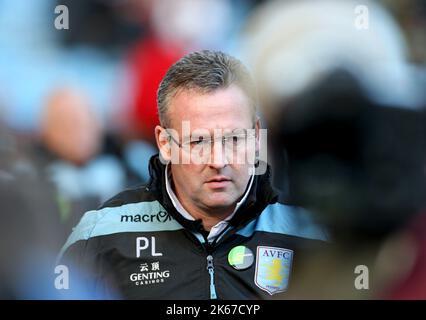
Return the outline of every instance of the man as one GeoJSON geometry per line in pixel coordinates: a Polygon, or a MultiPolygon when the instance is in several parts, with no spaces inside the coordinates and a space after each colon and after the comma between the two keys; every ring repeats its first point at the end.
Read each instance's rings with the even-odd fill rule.
{"type": "Polygon", "coordinates": [[[150,160],[151,180],[148,185],[123,192],[104,204],[100,209],[86,213],[63,248],[64,255],[61,262],[70,268],[70,287],[74,272],[84,270],[94,290],[107,294],[113,292],[126,299],[263,299],[288,290],[292,271],[297,265],[298,251],[302,248],[309,248],[322,243],[324,239],[322,231],[311,224],[303,210],[277,203],[278,197],[269,183],[269,167],[263,175],[254,158],[259,152],[260,123],[256,116],[256,99],[252,79],[240,61],[221,52],[203,51],[188,54],[170,68],[160,84],[157,99],[161,126],[155,128],[156,141],[161,154],[150,160]]]}

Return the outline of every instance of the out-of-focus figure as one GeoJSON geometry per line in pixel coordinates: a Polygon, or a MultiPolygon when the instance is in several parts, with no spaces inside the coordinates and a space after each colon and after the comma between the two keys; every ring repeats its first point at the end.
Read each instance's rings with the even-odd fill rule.
{"type": "Polygon", "coordinates": [[[85,95],[69,88],[55,90],[48,99],[41,125],[42,129],[42,137],[47,148],[59,157],[76,165],[80,165],[84,164],[95,157],[100,148],[101,140],[101,126],[98,120],[90,108],[90,101],[85,95]]]}
{"type": "MultiPolygon", "coordinates": [[[[288,197],[291,202],[304,207],[316,213],[318,220],[327,225],[336,249],[325,261],[324,266],[316,265],[316,272],[323,272],[327,283],[321,286],[319,297],[345,298],[356,297],[381,298],[392,297],[388,292],[410,274],[417,263],[424,264],[424,241],[418,232],[426,227],[422,218],[415,218],[425,206],[426,190],[426,176],[424,170],[426,159],[426,119],[424,111],[406,109],[396,105],[379,105],[370,100],[350,77],[336,73],[286,103],[279,119],[270,126],[269,139],[276,147],[273,152],[286,155],[287,177],[283,183],[288,189],[288,197]],[[354,271],[357,265],[364,265],[370,268],[370,291],[357,290],[354,286],[354,271]],[[411,220],[419,223],[413,233],[407,227],[411,220]]],[[[417,272],[419,276],[416,283],[423,290],[416,289],[416,294],[405,293],[400,295],[415,298],[425,298],[426,284],[418,281],[424,280],[424,274],[417,272]]],[[[298,294],[303,295],[305,289],[302,285],[298,294]]]]}
{"type": "Polygon", "coordinates": [[[41,145],[38,151],[40,169],[55,186],[60,207],[61,220],[68,229],[64,234],[64,242],[67,234],[76,224],[84,211],[99,205],[103,201],[111,196],[126,184],[126,175],[124,167],[114,155],[102,153],[104,137],[101,124],[92,110],[90,99],[80,90],[64,87],[52,91],[46,102],[41,124],[41,145]]]}
{"type": "MultiPolygon", "coordinates": [[[[273,1],[259,8],[253,15],[246,27],[246,41],[244,41],[244,55],[255,72],[266,123],[272,123],[280,113],[282,102],[290,100],[314,83],[319,81],[333,69],[345,70],[357,78],[367,95],[380,103],[401,105],[411,108],[419,107],[424,99],[423,85],[415,80],[417,68],[407,63],[407,49],[402,33],[390,15],[375,3],[368,2],[361,6],[355,1],[336,1],[332,0],[316,1],[273,1]],[[360,29],[358,25],[360,17],[358,12],[369,15],[361,22],[368,22],[367,29],[360,29]]],[[[279,170],[275,175],[279,179],[285,172],[279,170]]],[[[279,164],[284,159],[278,159],[279,164]]]]}
{"type": "MultiPolygon", "coordinates": [[[[303,284],[290,289],[290,295],[299,298],[389,298],[395,297],[426,298],[426,285],[424,272],[419,271],[424,262],[425,243],[418,230],[414,233],[406,226],[412,221],[424,221],[416,217],[426,205],[426,177],[424,169],[426,146],[426,124],[424,112],[425,98],[423,90],[424,84],[416,76],[415,67],[406,62],[406,48],[402,34],[390,15],[375,3],[365,2],[362,7],[355,1],[273,1],[258,9],[247,28],[246,56],[254,70],[259,84],[261,100],[268,129],[268,138],[275,175],[275,184],[285,191],[289,200],[316,213],[317,219],[328,225],[335,246],[318,256],[305,256],[305,266],[299,268],[297,278],[303,279],[303,284]],[[369,270],[367,289],[355,286],[360,266],[369,270]],[[357,24],[361,12],[368,12],[368,28],[359,28],[357,24]],[[408,285],[403,282],[414,277],[418,280],[408,285]]],[[[424,231],[426,227],[423,223],[419,228],[424,231]]]]}

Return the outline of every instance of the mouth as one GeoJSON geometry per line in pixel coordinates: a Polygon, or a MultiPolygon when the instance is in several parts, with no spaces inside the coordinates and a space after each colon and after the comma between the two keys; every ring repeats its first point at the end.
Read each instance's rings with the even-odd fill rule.
{"type": "Polygon", "coordinates": [[[215,189],[219,189],[227,187],[231,182],[232,181],[229,177],[221,176],[217,176],[219,177],[214,177],[207,181],[206,183],[210,188],[215,189]]]}

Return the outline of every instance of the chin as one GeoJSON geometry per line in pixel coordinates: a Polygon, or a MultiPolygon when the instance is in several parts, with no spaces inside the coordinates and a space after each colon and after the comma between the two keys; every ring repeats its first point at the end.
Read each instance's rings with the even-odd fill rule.
{"type": "Polygon", "coordinates": [[[236,203],[236,200],[231,199],[228,195],[224,195],[226,196],[216,197],[212,198],[214,199],[209,199],[208,203],[209,205],[209,207],[214,207],[218,208],[223,207],[228,207],[236,203]]]}

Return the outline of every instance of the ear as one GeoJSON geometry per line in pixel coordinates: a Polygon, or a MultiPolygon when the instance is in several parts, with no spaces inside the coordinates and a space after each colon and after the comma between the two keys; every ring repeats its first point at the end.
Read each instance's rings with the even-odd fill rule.
{"type": "Polygon", "coordinates": [[[155,128],[155,135],[157,146],[159,150],[160,155],[160,159],[164,160],[166,163],[170,162],[171,158],[171,152],[170,139],[169,135],[165,129],[160,126],[157,125],[155,128]]]}
{"type": "Polygon", "coordinates": [[[256,157],[259,153],[260,147],[260,121],[259,117],[256,117],[255,127],[256,139],[256,157]]]}

